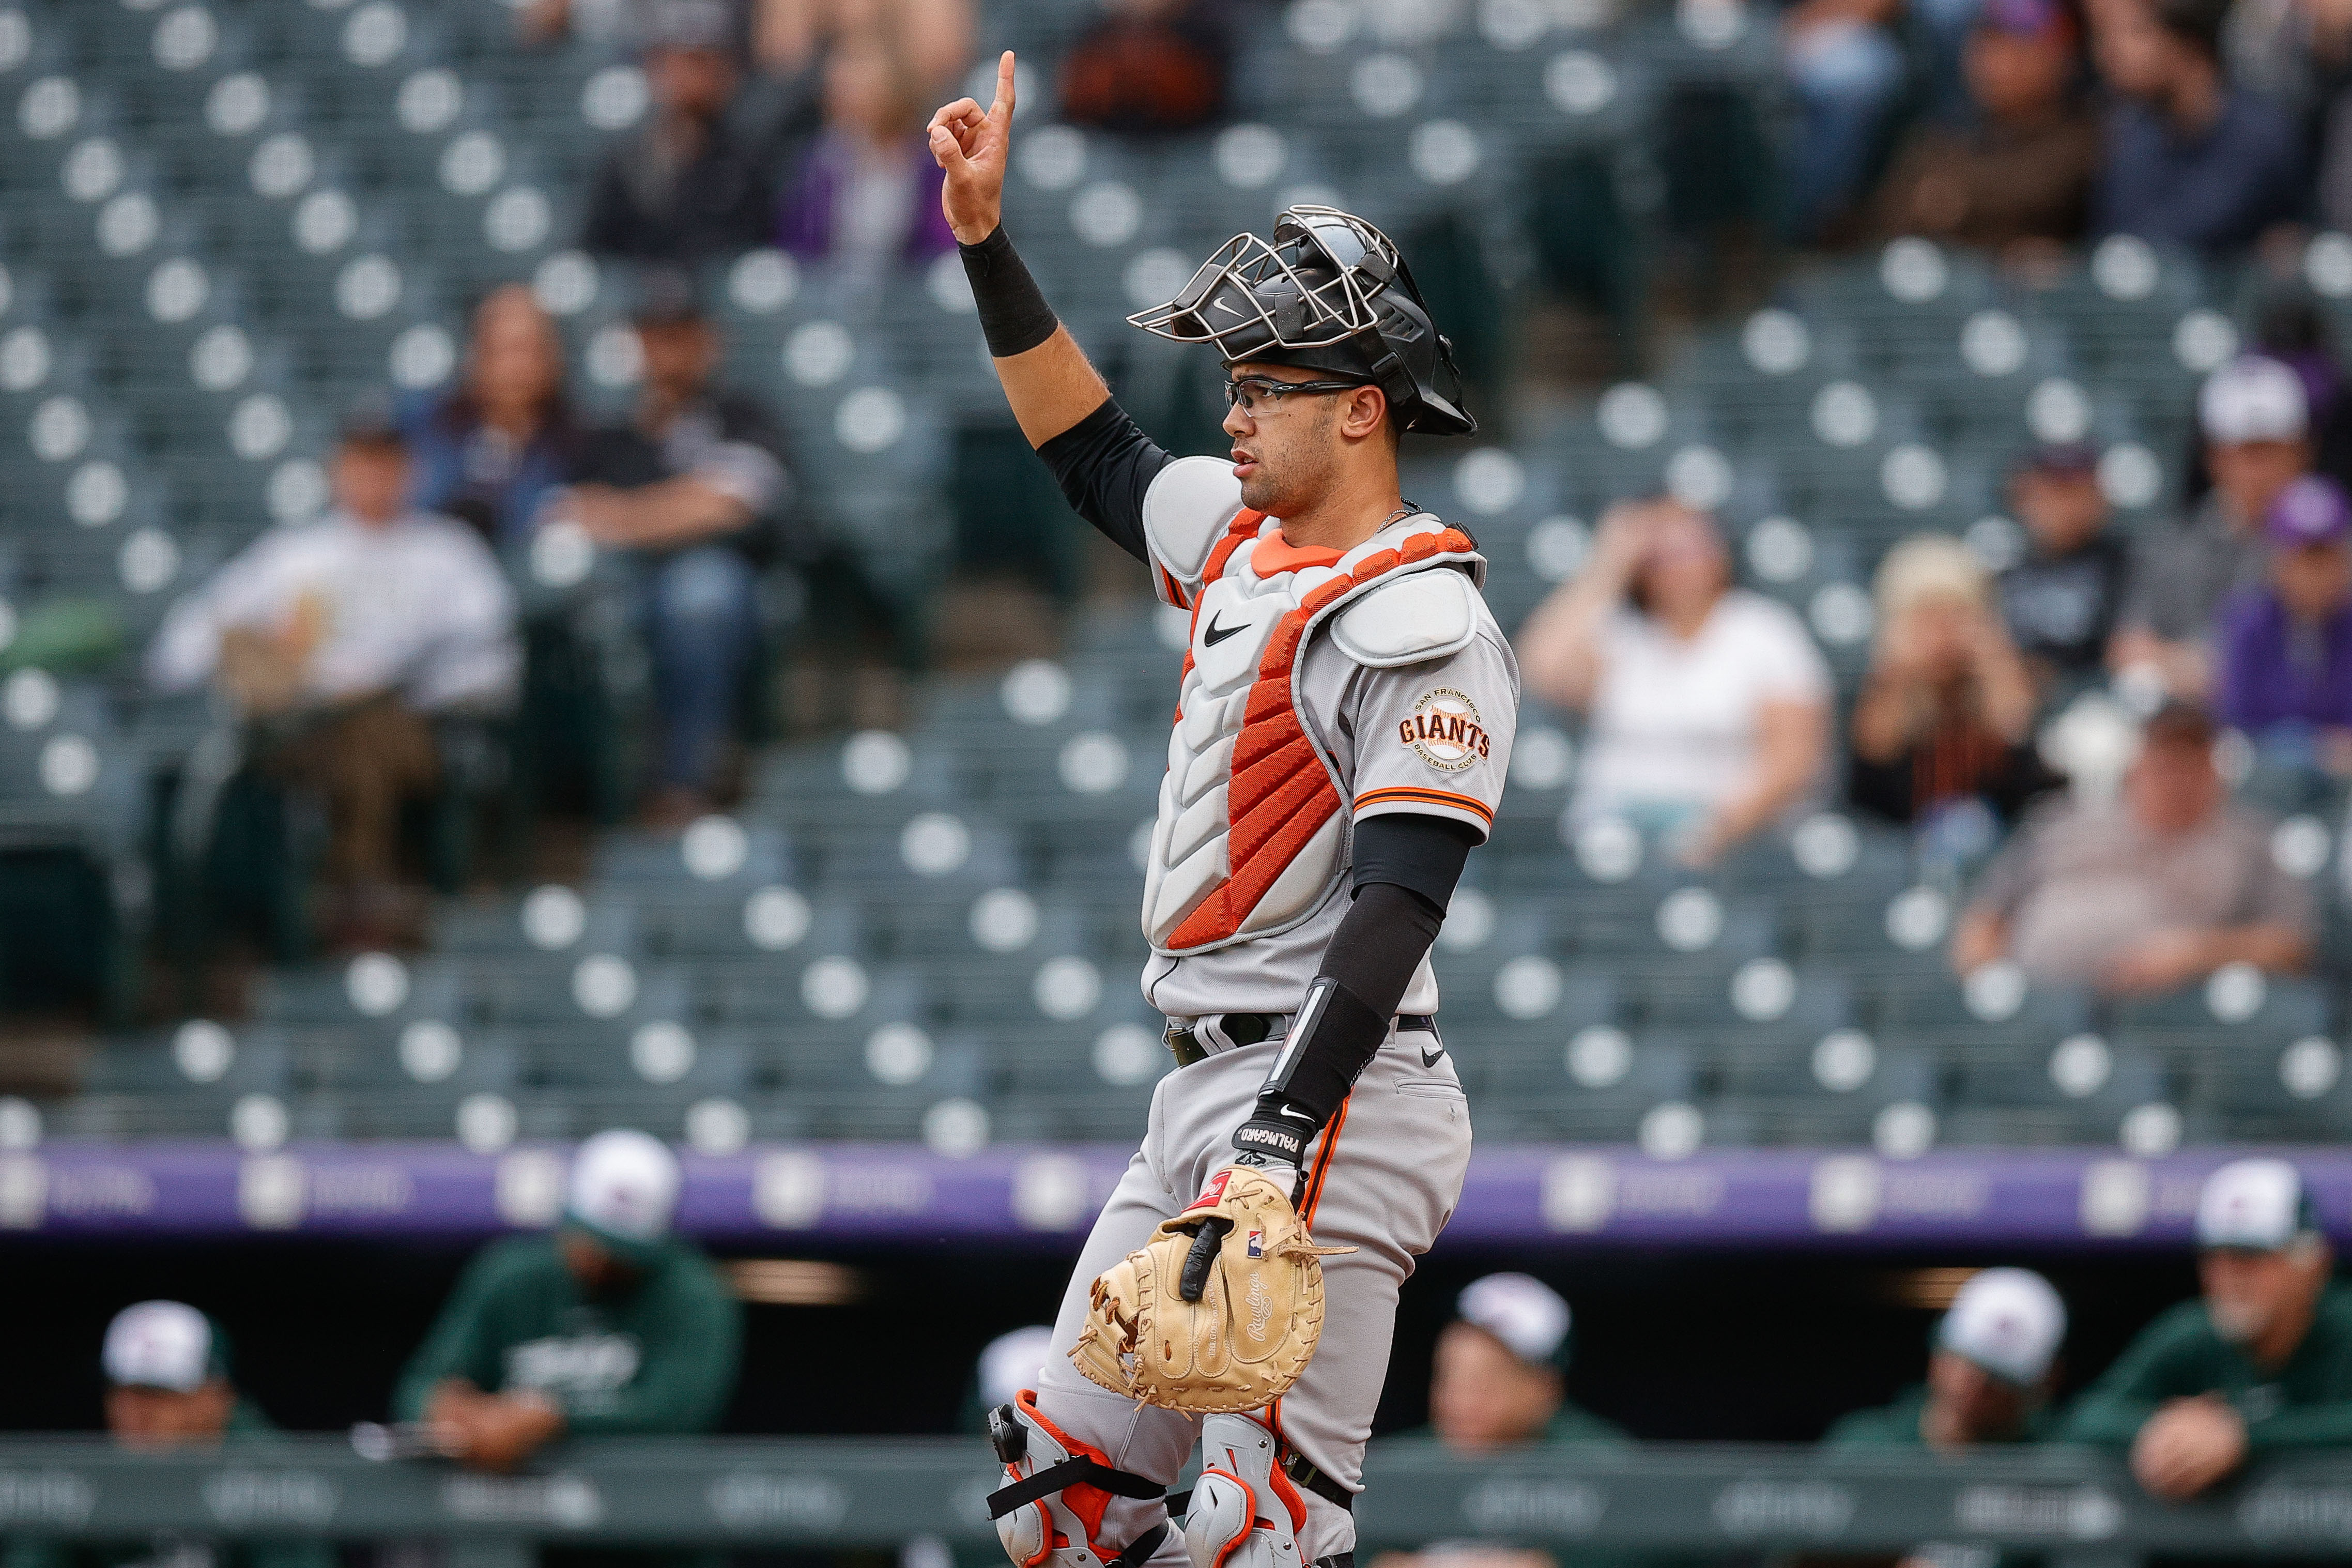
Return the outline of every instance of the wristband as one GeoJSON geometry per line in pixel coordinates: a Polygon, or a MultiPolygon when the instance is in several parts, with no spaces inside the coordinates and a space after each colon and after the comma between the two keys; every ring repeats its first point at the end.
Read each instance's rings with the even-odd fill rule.
{"type": "Polygon", "coordinates": [[[1231,1141],[1239,1154],[1234,1163],[1263,1166],[1281,1164],[1303,1169],[1306,1147],[1320,1130],[1312,1121],[1260,1110],[1235,1131],[1231,1141]]]}
{"type": "Polygon", "coordinates": [[[982,328],[992,358],[1007,359],[1038,347],[1051,338],[1060,322],[1001,226],[977,245],[958,245],[977,306],[982,328]]]}

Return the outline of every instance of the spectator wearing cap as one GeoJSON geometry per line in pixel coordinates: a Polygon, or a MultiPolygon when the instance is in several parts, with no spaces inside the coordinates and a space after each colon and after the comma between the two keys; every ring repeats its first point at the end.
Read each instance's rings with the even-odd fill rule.
{"type": "Polygon", "coordinates": [[[2242,593],[2225,609],[2221,639],[2220,717],[2252,738],[2265,762],[2300,771],[2352,774],[2352,505],[2334,480],[2309,474],[2288,484],[2273,502],[2263,525],[2271,556],[2268,584],[2242,593]]]}
{"type": "Polygon", "coordinates": [[[732,1393],[740,1334],[740,1307],[706,1255],[671,1232],[681,1182],[678,1163],[666,1145],[642,1132],[614,1129],[583,1141],[572,1162],[563,1222],[553,1235],[514,1237],[493,1245],[474,1261],[402,1377],[394,1400],[398,1418],[425,1423],[444,1452],[484,1469],[509,1469],[562,1435],[687,1436],[714,1429],[732,1393]]]}
{"type": "Polygon", "coordinates": [[[550,512],[576,521],[602,546],[627,552],[638,569],[638,617],[651,657],[660,733],[648,818],[656,826],[677,826],[707,811],[716,791],[760,637],[759,582],[775,558],[790,484],[779,423],[760,401],[713,384],[724,346],[685,274],[656,269],[641,279],[635,322],[644,371],[633,417],[591,436],[575,484],[551,502],[550,512]]]}
{"type": "MultiPolygon", "coordinates": [[[[1567,1301],[1534,1277],[1517,1272],[1490,1275],[1472,1282],[1457,1298],[1455,1318],[1441,1331],[1433,1354],[1427,1427],[1382,1439],[1384,1451],[1432,1447],[1449,1457],[1480,1458],[1538,1447],[1627,1448],[1633,1441],[1621,1428],[1568,1401],[1565,1386],[1573,1318],[1567,1301]]],[[[1382,1568],[1598,1568],[1645,1561],[1630,1553],[1525,1549],[1500,1542],[1448,1541],[1429,1544],[1414,1554],[1382,1554],[1382,1568]]]]}
{"type": "Polygon", "coordinates": [[[1233,50],[1232,20],[1221,0],[1107,0],[1102,13],[1071,46],[1060,68],[1060,108],[1064,121],[1139,138],[1180,133],[1216,123],[1225,113],[1233,50]]]}
{"type": "Polygon", "coordinates": [[[1452,1455],[1477,1456],[1538,1444],[1624,1446],[1631,1440],[1615,1426],[1574,1405],[1566,1398],[1565,1377],[1570,1349],[1572,1316],[1569,1304],[1546,1284],[1525,1273],[1499,1273],[1473,1281],[1457,1298],[1455,1317],[1440,1333],[1433,1362],[1429,1427],[1394,1441],[1431,1440],[1452,1455]]]}
{"type": "MultiPolygon", "coordinates": [[[[194,1306],[159,1299],[125,1307],[108,1325],[100,1352],[106,1426],[115,1443],[124,1447],[150,1453],[176,1449],[233,1447],[268,1439],[278,1430],[233,1384],[226,1339],[218,1324],[194,1306]]],[[[11,1538],[0,1556],[6,1568],[124,1568],[163,1561],[200,1562],[215,1568],[335,1568],[336,1552],[327,1542],[301,1540],[249,1540],[234,1542],[150,1539],[68,1544],[33,1538],[11,1538]]]]}
{"type": "Polygon", "coordinates": [[[2221,607],[2236,589],[2263,581],[2268,563],[2262,526],[2277,494],[2312,464],[2308,404],[2305,384],[2293,369],[2274,359],[2249,354],[2214,371],[2199,389],[2198,417],[2213,488],[2184,526],[2158,531],[2146,539],[2134,557],[2127,595],[2108,660],[2120,672],[2144,668],[2163,690],[2205,701],[2214,675],[2211,647],[2221,607]]]}
{"type": "Polygon", "coordinates": [[[2101,73],[2118,97],[2105,122],[2103,166],[2095,202],[2095,229],[2210,253],[2242,250],[2273,226],[2295,219],[2303,205],[2304,159],[2300,139],[2287,117],[2271,102],[2231,85],[2222,66],[2220,45],[2230,0],[2109,0],[2094,10],[2094,50],[2101,73]]]}
{"type": "Polygon", "coordinates": [[[2128,581],[2129,550],[2109,529],[2108,506],[2096,477],[2097,454],[2084,444],[2044,446],[2021,466],[2011,483],[2011,502],[2029,541],[2023,556],[2000,574],[1997,591],[2002,616],[2011,637],[2044,693],[2087,682],[2099,675],[2128,581]]]}
{"type": "Polygon", "coordinates": [[[411,403],[404,422],[415,465],[415,504],[470,524],[497,550],[526,545],[543,506],[571,476],[581,457],[582,437],[564,391],[564,347],[556,325],[525,284],[507,284],[489,292],[475,310],[463,376],[457,390],[411,403]]]}
{"type": "Polygon", "coordinates": [[[655,0],[645,8],[643,62],[652,103],[641,125],[611,146],[593,179],[581,244],[593,253],[636,260],[691,264],[737,253],[764,242],[769,226],[774,174],[769,151],[730,118],[740,85],[733,20],[723,0],[655,0]]]}
{"type": "MultiPolygon", "coordinates": [[[[2276,360],[2295,373],[2305,393],[2311,468],[2352,489],[2352,384],[2336,342],[2336,327],[2326,305],[2299,279],[2268,279],[2255,298],[2251,340],[2246,352],[2276,360]]],[[[2200,450],[2188,479],[2187,494],[2200,495],[2210,483],[2200,450]]],[[[2347,9],[2346,24],[2352,26],[2352,9],[2347,9]]]]}
{"type": "Polygon", "coordinates": [[[803,155],[780,213],[777,241],[781,247],[808,260],[834,265],[847,279],[886,279],[895,268],[919,266],[956,248],[940,196],[944,172],[929,154],[922,132],[926,106],[900,54],[886,35],[869,30],[836,43],[823,65],[824,125],[803,155]]]}
{"type": "Polygon", "coordinates": [[[2031,811],[1980,880],[1955,931],[1951,961],[1963,974],[1996,960],[2011,960],[2038,981],[2094,985],[2116,994],[2142,994],[2171,991],[2229,963],[2243,962],[2274,973],[2301,969],[2310,955],[2314,914],[2308,889],[2275,865],[2269,846],[2274,823],[2259,812],[2232,804],[2213,763],[2213,723],[2202,710],[2176,700],[2150,718],[2116,800],[2054,798],[2031,811]]]}
{"type": "Polygon", "coordinates": [[[331,466],[334,507],[318,521],[269,531],[169,612],[146,657],[149,680],[165,692],[215,686],[247,721],[247,752],[262,776],[324,797],[331,827],[325,873],[341,907],[327,922],[340,942],[368,946],[392,940],[414,907],[397,874],[399,807],[441,784],[441,728],[509,710],[521,668],[513,596],[496,560],[472,529],[412,504],[409,448],[387,411],[369,405],[345,424],[331,466]]]}
{"type": "Polygon", "coordinates": [[[1882,1407],[1852,1413],[1833,1426],[1823,1441],[1832,1448],[1927,1448],[1956,1453],[1977,1446],[2043,1440],[2052,1427],[2049,1406],[2055,1359],[2066,1331],[2066,1310],[2057,1293],[2041,1275],[2019,1268],[1990,1268],[1969,1276],[1935,1331],[1927,1379],[1882,1407]]]}
{"type": "Polygon", "coordinates": [[[2084,234],[2100,145],[2100,128],[2076,89],[2081,57],[2078,23],[2064,0],[1985,0],[1965,46],[1963,68],[1970,113],[1962,124],[1930,122],[1916,132],[1898,153],[1880,188],[1876,226],[1884,236],[1917,235],[1997,251],[2020,252],[2074,244],[2084,234]]]}
{"type": "Polygon", "coordinates": [[[2133,1474],[2149,1491],[2169,1500],[2198,1496],[2231,1476],[2251,1458],[2299,1450],[2352,1447],[2352,1291],[2332,1279],[2333,1258],[2298,1169],[2287,1161],[2262,1156],[2224,1164],[2207,1178],[2195,1215],[2201,1299],[2178,1304],[2158,1316],[2067,1412],[2061,1437],[2128,1452],[2133,1474]]]}
{"type": "Polygon", "coordinates": [[[1581,820],[1614,816],[1676,840],[1686,859],[1705,864],[1790,814],[1822,784],[1828,743],[1831,682],[1826,666],[1794,612],[1776,602],[1732,585],[1728,555],[1711,519],[1671,500],[1619,504],[1602,518],[1591,558],[1581,574],[1538,605],[1515,640],[1528,690],[1557,705],[1586,711],[1589,730],[1571,814],[1581,820]]]}
{"type": "Polygon", "coordinates": [[[1995,612],[1990,577],[1967,546],[1949,537],[1922,534],[1899,543],[1883,561],[1874,582],[1878,640],[1849,725],[1848,796],[1856,806],[1897,823],[1922,824],[1965,806],[1979,822],[1987,809],[2004,820],[2013,818],[2035,796],[2059,783],[2029,743],[2037,700],[2030,673],[1995,612]]]}

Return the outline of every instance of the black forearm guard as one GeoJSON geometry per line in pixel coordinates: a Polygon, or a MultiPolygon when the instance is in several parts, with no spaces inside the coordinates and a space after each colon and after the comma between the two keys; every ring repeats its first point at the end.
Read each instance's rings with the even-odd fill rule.
{"type": "Polygon", "coordinates": [[[959,245],[959,250],[975,299],[982,331],[992,357],[1010,358],[1045,343],[1058,327],[1058,320],[1001,226],[977,245],[959,245]]]}
{"type": "Polygon", "coordinates": [[[1442,922],[1442,907],[1415,889],[1387,881],[1362,887],[1327,950],[1320,975],[1311,984],[1248,1120],[1234,1135],[1234,1148],[1303,1165],[1306,1146],[1329,1121],[1386,1039],[1395,1010],[1442,922]]]}
{"type": "Polygon", "coordinates": [[[1255,1152],[1303,1167],[1307,1144],[1327,1125],[1389,1034],[1390,1019],[1337,979],[1324,974],[1312,983],[1256,1100],[1252,1116],[1234,1133],[1234,1146],[1244,1154],[1255,1152]]]}

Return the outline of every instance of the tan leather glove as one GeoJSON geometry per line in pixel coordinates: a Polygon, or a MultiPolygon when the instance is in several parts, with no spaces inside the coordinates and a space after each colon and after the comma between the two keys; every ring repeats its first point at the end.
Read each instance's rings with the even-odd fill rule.
{"type": "Polygon", "coordinates": [[[1070,1353],[1075,1365],[1089,1381],[1140,1402],[1196,1414],[1240,1413],[1259,1409],[1286,1394],[1305,1370],[1319,1338],[1325,1310],[1320,1257],[1356,1249],[1314,1247],[1284,1184],[1248,1166],[1221,1171],[1192,1206],[1160,1225],[1145,1246],[1098,1278],[1093,1286],[1088,1323],[1070,1353]]]}

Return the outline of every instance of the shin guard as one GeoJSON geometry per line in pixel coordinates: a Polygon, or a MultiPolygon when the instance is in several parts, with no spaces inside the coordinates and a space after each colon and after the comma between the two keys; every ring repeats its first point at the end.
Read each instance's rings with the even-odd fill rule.
{"type": "Polygon", "coordinates": [[[1270,1429],[1245,1415],[1216,1415],[1203,1420],[1202,1442],[1204,1467],[1193,1489],[1183,1532],[1192,1568],[1302,1568],[1297,1532],[1306,1523],[1306,1504],[1297,1487],[1277,1465],[1277,1444],[1270,1429]]]}
{"type": "Polygon", "coordinates": [[[1068,1436],[1036,1411],[1034,1393],[1024,1391],[1012,1403],[990,1412],[990,1440],[1005,1469],[1006,1485],[988,1497],[988,1506],[1003,1545],[1017,1568],[1137,1568],[1157,1550],[1169,1528],[1164,1519],[1122,1546],[1101,1540],[1105,1515],[1114,1497],[1150,1500],[1164,1497],[1163,1486],[1111,1466],[1100,1451],[1068,1436]]]}

